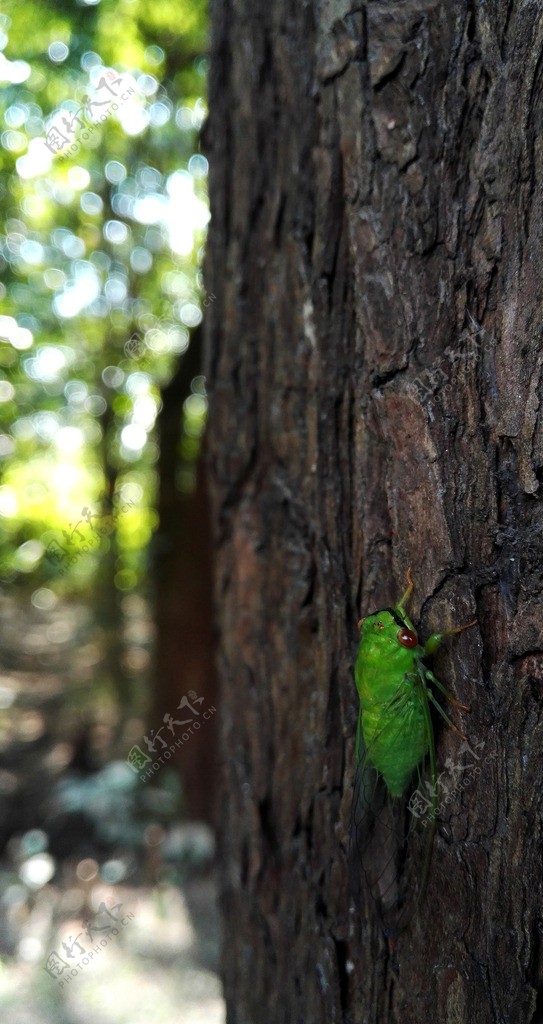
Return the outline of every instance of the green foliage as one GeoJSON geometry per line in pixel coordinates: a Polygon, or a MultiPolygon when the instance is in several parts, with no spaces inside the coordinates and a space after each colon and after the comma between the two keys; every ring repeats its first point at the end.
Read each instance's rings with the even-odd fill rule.
{"type": "MultiPolygon", "coordinates": [[[[143,553],[155,528],[155,422],[161,407],[160,389],[170,380],[190,341],[190,328],[200,321],[203,301],[199,267],[207,220],[206,161],[198,152],[198,133],[205,115],[206,13],[203,3],[102,0],[95,4],[34,0],[27,4],[9,3],[0,17],[0,77],[5,85],[0,95],[0,271],[0,462],[3,470],[0,491],[0,572],[5,582],[27,581],[34,587],[55,579],[59,586],[85,587],[109,543],[116,543],[116,583],[123,591],[137,584],[146,568],[143,553]],[[53,560],[46,554],[52,539],[62,545],[63,533],[79,522],[86,507],[97,517],[108,513],[104,492],[122,508],[124,493],[138,496],[134,507],[116,520],[114,536],[75,559],[53,560]],[[68,141],[56,152],[50,127],[59,127],[68,141]]],[[[205,416],[205,389],[186,408],[182,460],[194,461],[205,416]]]]}

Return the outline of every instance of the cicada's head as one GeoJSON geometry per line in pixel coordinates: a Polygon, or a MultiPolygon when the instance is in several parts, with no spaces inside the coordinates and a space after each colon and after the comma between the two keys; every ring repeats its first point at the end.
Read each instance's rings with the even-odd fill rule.
{"type": "Polygon", "coordinates": [[[418,637],[410,620],[406,617],[402,607],[399,605],[394,608],[387,608],[376,612],[368,616],[359,623],[360,631],[360,640],[355,663],[355,677],[357,689],[361,700],[367,706],[379,701],[385,691],[385,698],[389,700],[391,695],[388,690],[382,691],[383,684],[392,681],[392,694],[397,689],[398,681],[403,679],[405,675],[413,670],[417,658],[421,652],[418,646],[418,637]],[[377,685],[380,688],[381,697],[377,696],[377,685]]]}
{"type": "Polygon", "coordinates": [[[396,607],[383,609],[368,616],[359,623],[361,645],[367,649],[376,648],[382,651],[386,649],[390,651],[397,648],[412,649],[418,645],[418,637],[409,619],[401,614],[400,609],[396,607]]]}

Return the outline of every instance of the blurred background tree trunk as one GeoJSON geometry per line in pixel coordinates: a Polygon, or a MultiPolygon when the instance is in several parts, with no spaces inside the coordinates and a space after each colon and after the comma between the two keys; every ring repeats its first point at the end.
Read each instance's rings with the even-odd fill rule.
{"type": "MultiPolygon", "coordinates": [[[[154,544],[154,564],[156,627],[155,681],[150,719],[152,726],[161,727],[165,714],[183,718],[176,710],[182,697],[192,691],[204,699],[203,708],[216,704],[216,674],[214,664],[212,617],[212,573],[208,489],[201,458],[192,470],[196,473],[193,489],[181,489],[180,473],[184,468],[181,452],[183,402],[191,393],[191,382],[202,370],[201,331],[194,332],[186,355],[182,357],[177,372],[162,394],[162,408],[159,420],[160,441],[158,510],[160,525],[154,544]]],[[[216,718],[212,715],[202,731],[196,733],[174,753],[170,764],[179,767],[183,788],[184,811],[188,818],[214,823],[217,751],[216,718]]]]}
{"type": "MultiPolygon", "coordinates": [[[[297,0],[242,0],[212,4],[213,39],[208,146],[212,212],[206,284],[217,296],[206,321],[211,407],[209,454],[216,549],[222,732],[221,852],[228,1024],[295,1024],[537,1021],[543,1019],[541,817],[543,516],[538,492],[543,469],[540,401],[543,352],[541,341],[543,18],[539,4],[407,2],[348,4],[297,0]],[[479,624],[435,658],[435,673],[474,710],[461,721],[481,759],[481,775],[448,803],[436,841],[428,894],[418,916],[393,947],[382,934],[371,904],[355,912],[349,892],[347,854],[357,702],[353,679],[357,618],[400,597],[409,565],[415,577],[414,618],[421,617],[423,634],[477,617],[479,624]]],[[[458,760],[459,736],[439,730],[438,766],[458,760]]]]}

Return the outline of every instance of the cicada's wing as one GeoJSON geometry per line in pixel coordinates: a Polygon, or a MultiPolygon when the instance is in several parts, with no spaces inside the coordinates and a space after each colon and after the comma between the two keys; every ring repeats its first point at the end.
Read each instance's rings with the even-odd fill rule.
{"type": "MultiPolygon", "coordinates": [[[[413,784],[404,796],[392,799],[381,775],[372,764],[370,749],[364,747],[360,715],[356,743],[357,761],[352,803],[350,868],[354,899],[359,906],[363,901],[363,890],[369,893],[377,909],[385,934],[391,938],[403,931],[414,914],[425,880],[429,859],[427,850],[433,838],[434,822],[430,801],[431,781],[424,782],[424,766],[414,773],[413,784]],[[413,801],[415,791],[421,792],[421,799],[413,801]]],[[[379,742],[389,742],[392,746],[401,741],[404,724],[401,701],[393,700],[383,716],[385,723],[379,733],[379,742]]],[[[431,730],[429,713],[425,720],[431,730]]],[[[433,733],[429,740],[433,748],[433,733]]],[[[422,693],[421,699],[428,701],[422,693]]]]}

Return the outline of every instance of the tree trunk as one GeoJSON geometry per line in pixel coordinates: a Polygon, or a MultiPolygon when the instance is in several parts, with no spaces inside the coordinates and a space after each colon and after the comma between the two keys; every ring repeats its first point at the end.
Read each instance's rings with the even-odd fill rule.
{"type": "MultiPolygon", "coordinates": [[[[543,234],[541,118],[543,114],[543,15],[537,3],[379,2],[350,7],[339,0],[241,0],[214,3],[209,138],[212,216],[206,282],[217,297],[207,317],[208,374],[211,391],[210,465],[216,550],[222,735],[222,901],[227,939],[223,960],[229,1024],[296,1024],[542,1021],[543,1017],[542,810],[542,512],[539,495],[543,456],[539,403],[542,372],[540,263],[543,234]],[[482,770],[441,809],[427,894],[409,928],[392,943],[383,933],[369,896],[356,909],[350,891],[347,853],[357,707],[353,675],[357,618],[400,597],[409,565],[415,578],[413,615],[424,635],[478,617],[478,626],[446,645],[432,663],[438,677],[474,710],[469,717],[452,708],[452,717],[465,730],[482,770]]],[[[438,770],[466,767],[458,734],[438,727],[438,770]]]]}
{"type": "MultiPolygon", "coordinates": [[[[155,585],[156,626],[155,683],[150,717],[152,726],[164,728],[164,716],[170,714],[178,721],[190,719],[190,713],[177,711],[179,700],[191,693],[204,700],[197,713],[201,720],[204,712],[210,714],[200,732],[185,733],[187,739],[174,750],[169,765],[179,767],[183,785],[184,811],[187,818],[214,823],[217,759],[216,717],[208,709],[215,707],[217,698],[213,651],[211,544],[207,484],[200,457],[195,468],[195,487],[189,493],[179,489],[179,473],[182,468],[180,452],[183,401],[191,394],[191,380],[201,372],[201,334],[199,328],[193,335],[187,354],[182,357],[177,372],[162,394],[163,404],[159,421],[160,446],[158,507],[160,526],[155,538],[153,574],[155,585]]],[[[175,736],[184,739],[181,727],[175,736]]]]}

